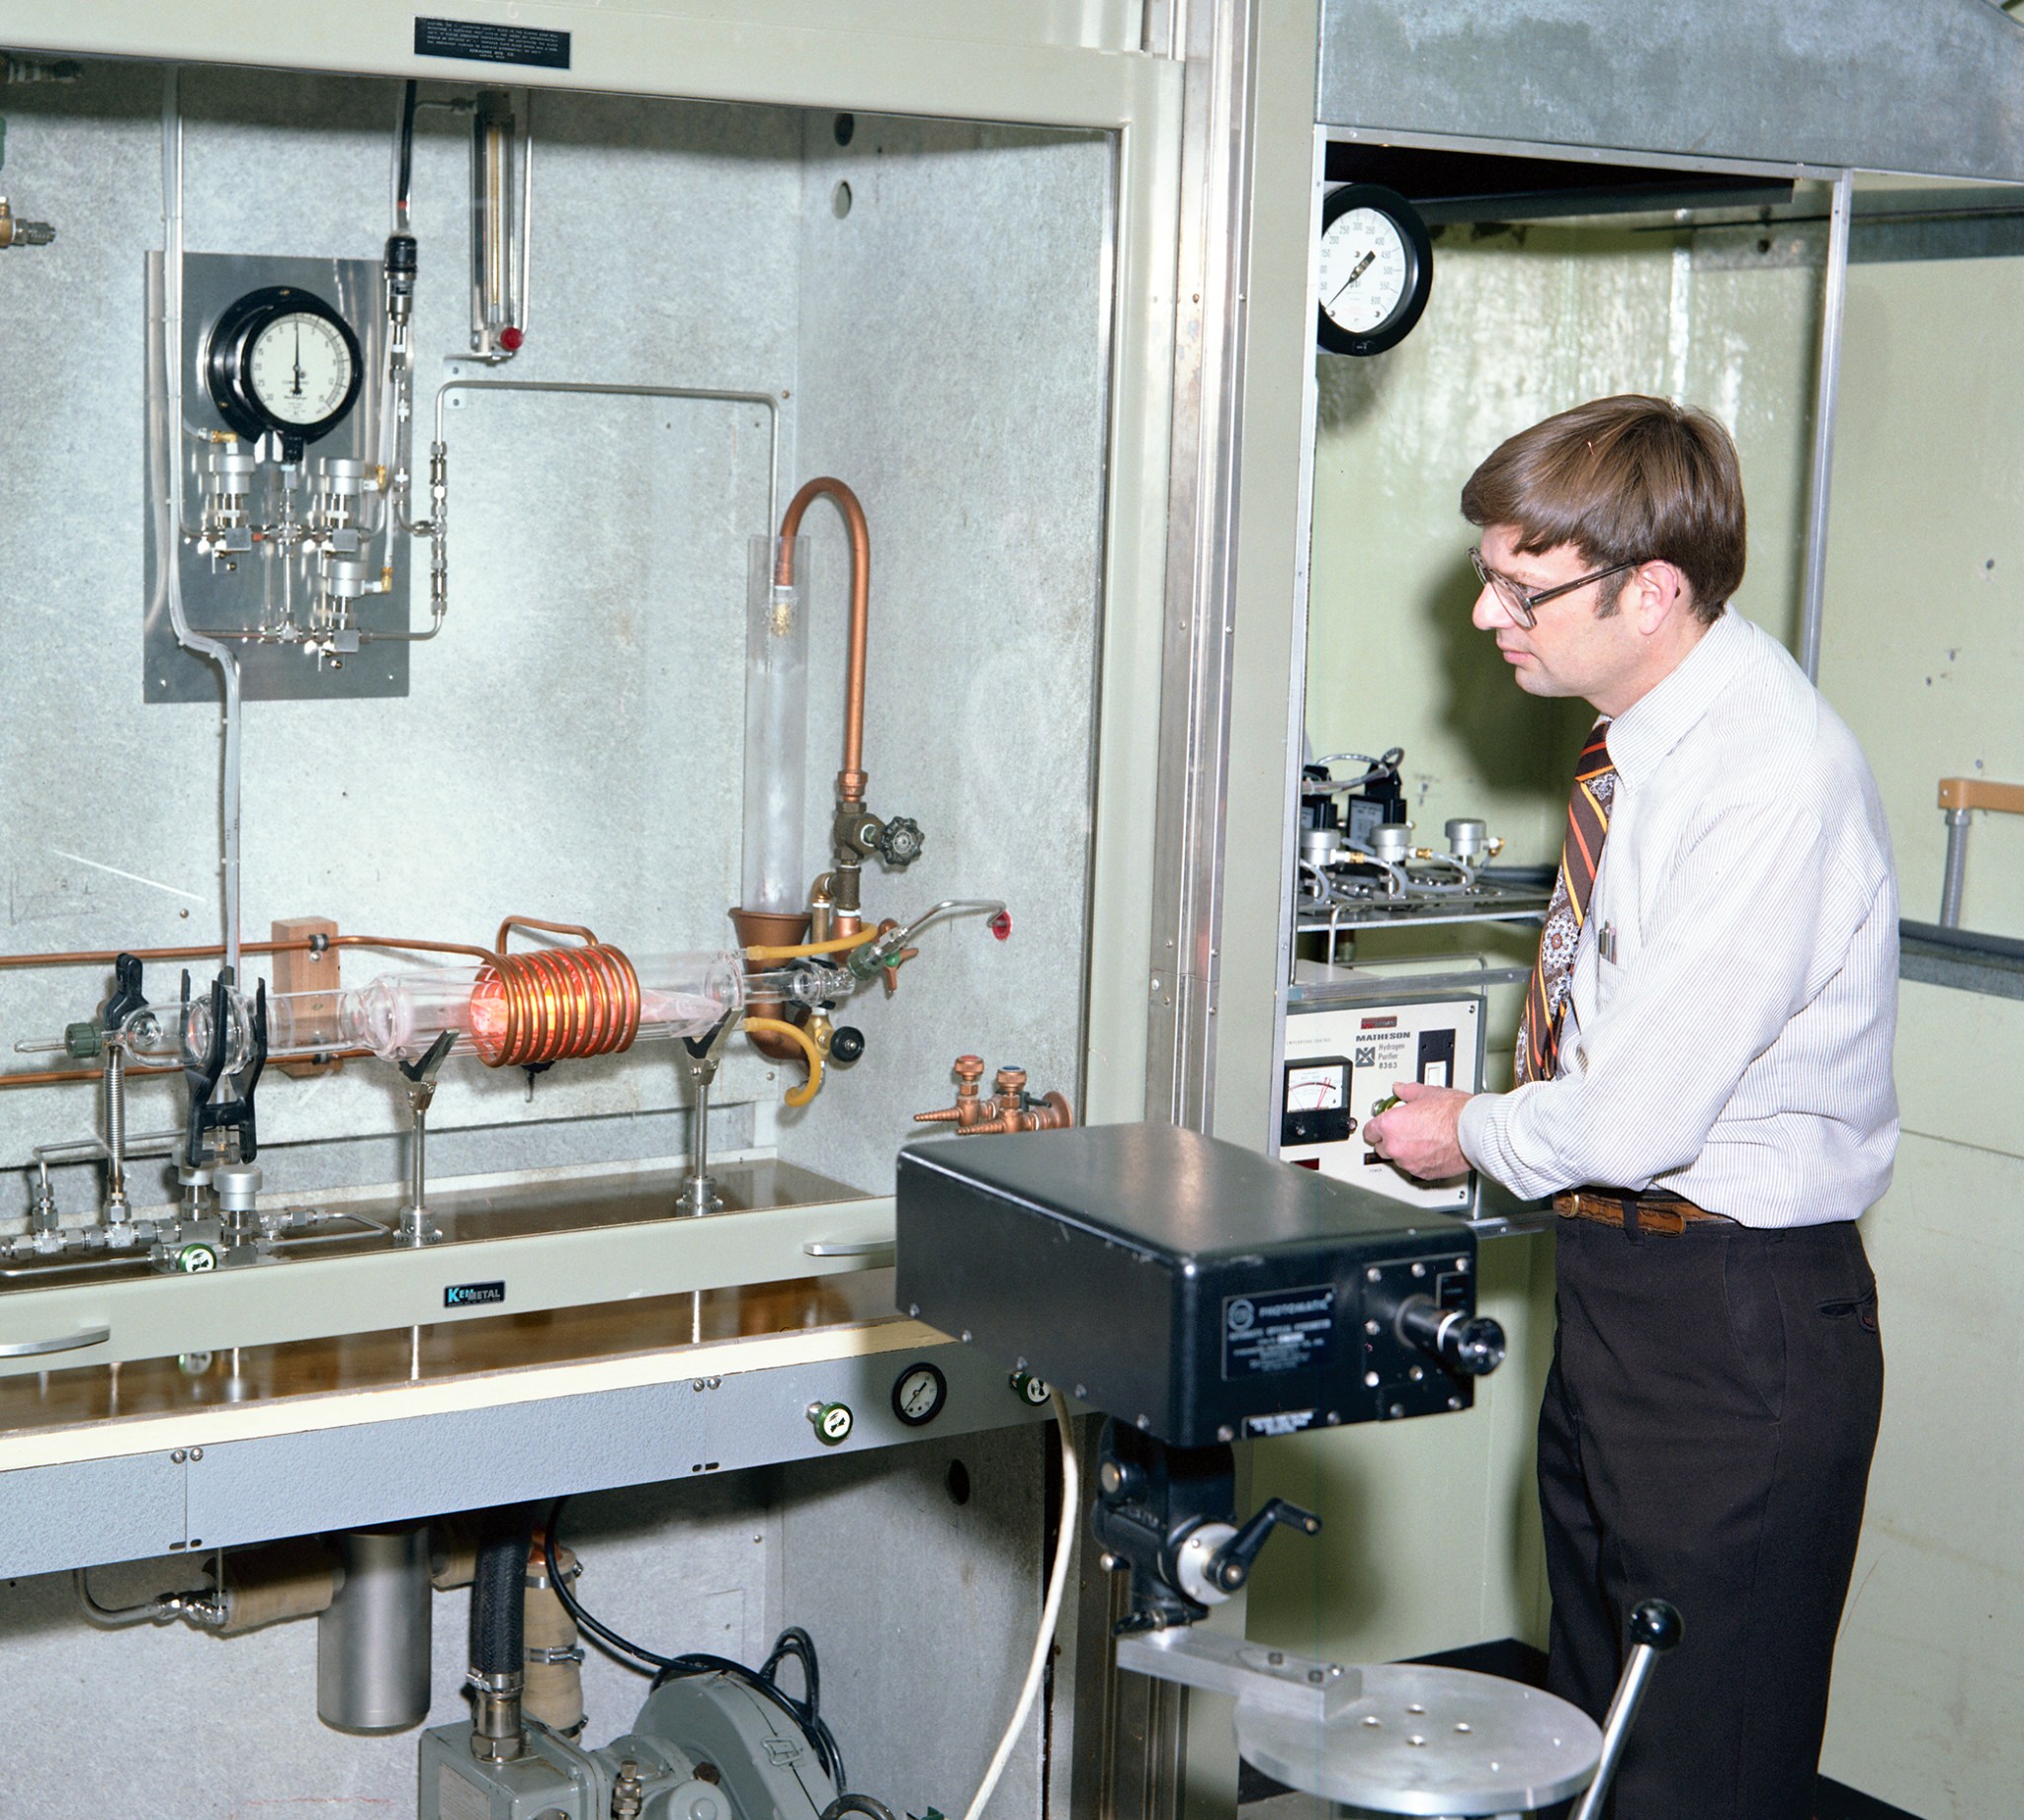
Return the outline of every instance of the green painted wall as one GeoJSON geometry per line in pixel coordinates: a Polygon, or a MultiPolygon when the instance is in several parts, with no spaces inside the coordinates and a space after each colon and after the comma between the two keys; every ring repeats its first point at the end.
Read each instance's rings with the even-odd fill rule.
{"type": "MultiPolygon", "coordinates": [[[[1744,232],[1647,236],[1573,228],[1442,239],[1428,318],[1402,348],[1371,362],[1321,361],[1307,718],[1315,752],[1398,744],[1422,834],[1456,813],[1485,814],[1518,861],[1551,861],[1585,708],[1523,699],[1466,621],[1472,591],[1456,496],[1473,463],[1505,434],[1584,396],[1638,386],[1708,404],[1736,431],[1751,508],[1751,564],[1738,606],[1790,642],[1796,625],[1819,269],[1744,232]]],[[[2024,1424],[2013,1411],[2005,1340],[2024,1323],[2024,1005],[1913,984],[1902,988],[1897,1069],[1905,1128],[1894,1190],[1863,1223],[1881,1283],[1890,1379],[1865,1533],[1842,1638],[1823,1768],[1830,1776],[1930,1820],[2015,1813],[2024,1779],[2024,1678],[2011,1640],[2024,1628],[2024,1424]]],[[[1945,774],[2024,781],[2024,532],[2016,504],[2024,462],[2024,387],[2013,346],[2024,311],[2024,260],[1863,264],[1851,269],[1831,524],[1821,685],[1869,750],[1890,813],[1907,915],[1936,914],[1944,833],[1934,788],[1945,774]]],[[[1251,1585],[1251,1634],[1345,1657],[1393,1657],[1510,1633],[1543,1642],[1545,1613],[1530,1472],[1531,1425],[1551,1344],[1551,1253],[1543,1239],[1491,1242],[1483,1253],[1484,1304],[1512,1329],[1513,1357],[1471,1415],[1261,1447],[1255,1488],[1315,1506],[1329,1523],[1317,1542],[1278,1541],[1251,1585]]],[[[2024,818],[1980,817],[1973,830],[1966,923],[2024,936],[2024,818]]],[[[1508,993],[1492,1014],[1492,1086],[1516,1016],[1508,993]]],[[[1531,937],[1474,945],[1529,959],[1531,937]]]]}
{"type": "MultiPolygon", "coordinates": [[[[1863,1224],[1878,1276],[1887,1358],[1887,1402],[1850,1607],[1843,1624],[1825,1759],[1828,1774],[1930,1820],[1967,1820],[2018,1812],[2024,1780],[2024,1678],[2014,1641],[2024,1624],[2024,1421],[2017,1415],[2006,1341],[2024,1319],[2024,1004],[1909,983],[1902,988],[1896,1065],[1904,1128],[1894,1188],[1863,1224]]],[[[1849,288],[1822,649],[1822,687],[1862,739],[1881,782],[1896,843],[1905,914],[1921,921],[1936,917],[1944,836],[1934,786],[1947,774],[2024,782],[2024,533],[2016,509],[2024,466],[2024,389],[2013,348],[2024,313],[2024,260],[1856,265],[1849,288]]],[[[2024,937],[2024,817],[1977,816],[1963,922],[1992,933],[2024,937]]]]}

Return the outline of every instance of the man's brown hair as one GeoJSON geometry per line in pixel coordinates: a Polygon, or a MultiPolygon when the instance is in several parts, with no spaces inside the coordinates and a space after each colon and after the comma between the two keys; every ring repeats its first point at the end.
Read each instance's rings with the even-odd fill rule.
{"type": "Polygon", "coordinates": [[[1477,466],[1462,491],[1462,511],[1476,527],[1509,526],[1519,531],[1518,550],[1531,555],[1572,543],[1595,568],[1663,559],[1679,570],[1691,588],[1693,609],[1704,621],[1716,620],[1743,577],[1746,547],[1745,509],[1735,446],[1728,430],[1711,414],[1652,396],[1628,394],[1594,400],[1545,420],[1508,439],[1477,466]]]}

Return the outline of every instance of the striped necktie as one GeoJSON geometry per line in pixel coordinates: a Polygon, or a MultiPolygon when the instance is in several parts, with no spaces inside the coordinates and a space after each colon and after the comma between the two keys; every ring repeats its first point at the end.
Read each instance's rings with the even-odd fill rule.
{"type": "Polygon", "coordinates": [[[1607,749],[1608,717],[1598,718],[1577,762],[1562,855],[1522,1015],[1517,1046],[1516,1073],[1518,1084],[1552,1079],[1556,1071],[1560,1032],[1568,996],[1573,953],[1589,906],[1609,822],[1609,810],[1618,778],[1607,749]]]}

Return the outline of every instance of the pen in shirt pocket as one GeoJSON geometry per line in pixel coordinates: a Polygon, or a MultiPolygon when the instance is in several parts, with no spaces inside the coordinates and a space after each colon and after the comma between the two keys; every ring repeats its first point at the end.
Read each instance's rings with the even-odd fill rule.
{"type": "Polygon", "coordinates": [[[1613,923],[1606,921],[1599,925],[1597,941],[1598,953],[1601,959],[1614,964],[1617,960],[1617,930],[1613,923]]]}

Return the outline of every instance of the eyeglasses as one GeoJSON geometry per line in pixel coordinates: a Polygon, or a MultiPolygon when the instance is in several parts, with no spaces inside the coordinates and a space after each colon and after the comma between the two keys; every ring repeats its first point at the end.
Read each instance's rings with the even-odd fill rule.
{"type": "Polygon", "coordinates": [[[1470,559],[1479,582],[1494,591],[1500,604],[1521,626],[1529,628],[1536,624],[1536,610],[1541,606],[1588,585],[1639,566],[1639,562],[1625,561],[1593,572],[1570,581],[1541,590],[1528,590],[1512,579],[1488,568],[1483,559],[1480,548],[1471,548],[1470,559]]]}

